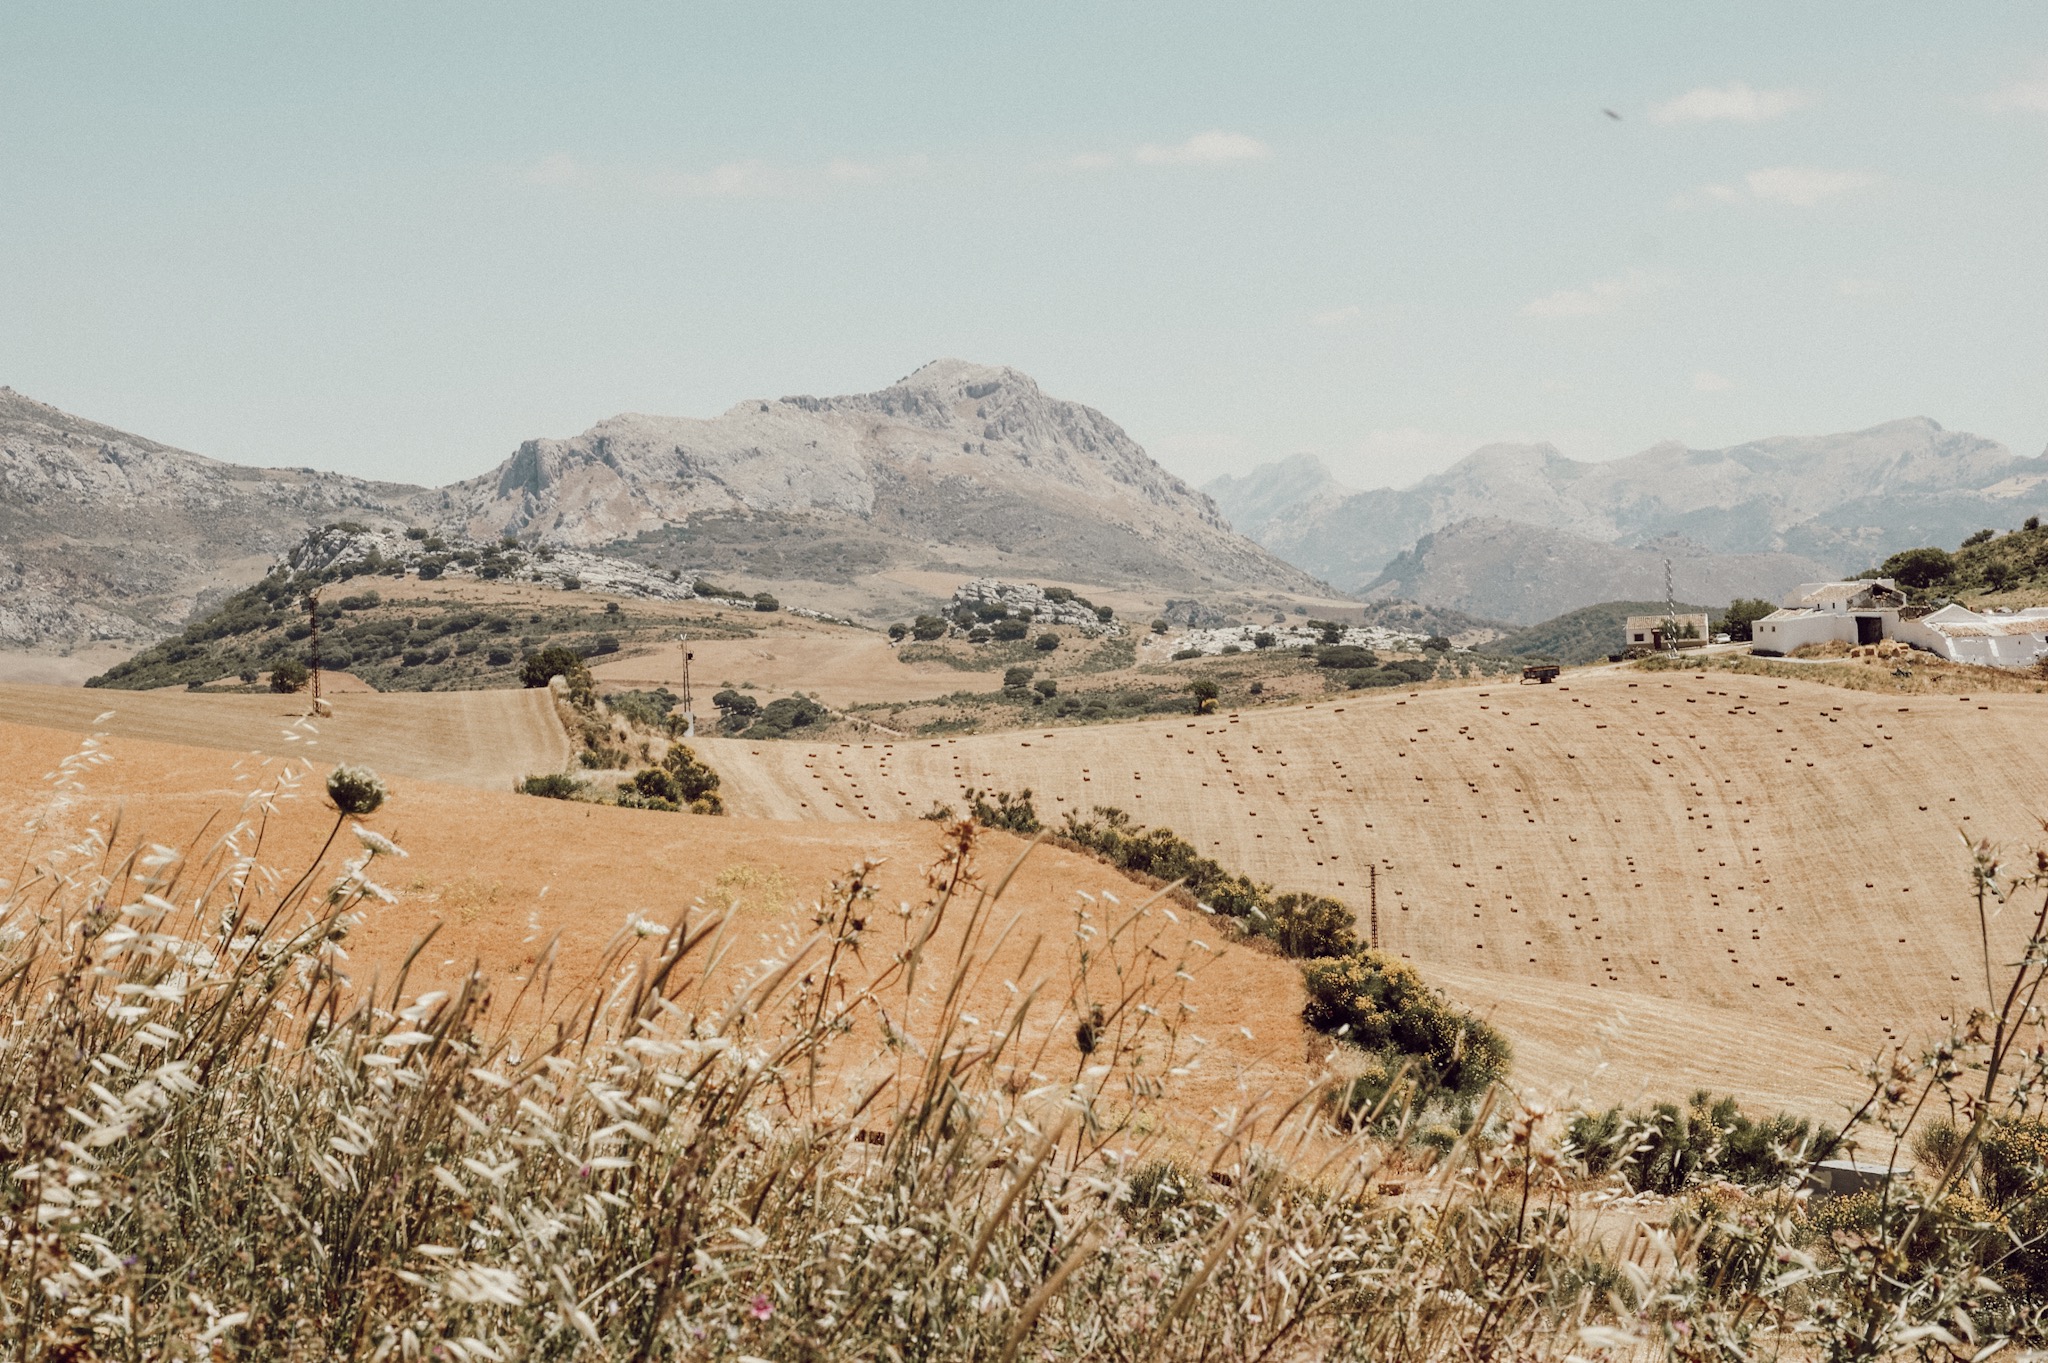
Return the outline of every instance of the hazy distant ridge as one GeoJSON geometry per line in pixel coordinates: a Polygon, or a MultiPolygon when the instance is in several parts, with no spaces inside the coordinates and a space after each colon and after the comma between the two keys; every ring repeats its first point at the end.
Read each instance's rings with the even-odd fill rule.
{"type": "Polygon", "coordinates": [[[1644,595],[1644,562],[1664,556],[1655,542],[1674,535],[1686,541],[1679,554],[1701,589],[1725,581],[1764,591],[1790,574],[1856,571],[1903,547],[1955,543],[1980,526],[2005,527],[2048,507],[2048,457],[2021,458],[1994,441],[1911,418],[1838,435],[1772,438],[1714,451],[1664,443],[1623,459],[1597,463],[1571,459],[1549,445],[1490,445],[1408,488],[1334,494],[1335,483],[1318,461],[1300,457],[1210,486],[1250,535],[1286,559],[1349,590],[1425,592],[1418,599],[1478,614],[1526,621],[1595,601],[1644,595]],[[1499,575],[1543,559],[1579,560],[1580,572],[1601,577],[1559,598],[1532,605],[1528,583],[1499,575]],[[1490,533],[1524,540],[1518,556],[1469,533],[1447,537],[1438,533],[1474,520],[1489,522],[1490,533]]]}

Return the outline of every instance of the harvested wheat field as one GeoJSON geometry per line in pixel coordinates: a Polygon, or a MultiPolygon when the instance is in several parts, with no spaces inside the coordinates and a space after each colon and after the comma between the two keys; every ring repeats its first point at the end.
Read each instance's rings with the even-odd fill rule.
{"type": "MultiPolygon", "coordinates": [[[[372,908],[346,944],[356,980],[387,980],[430,928],[435,934],[412,967],[407,992],[448,987],[477,964],[507,998],[541,969],[549,941],[559,939],[546,987],[556,998],[592,984],[604,950],[635,916],[661,925],[736,904],[722,969],[752,971],[813,931],[812,906],[866,859],[873,859],[868,968],[885,966],[902,932],[894,906],[929,894],[924,874],[945,851],[945,831],[927,822],[864,827],[681,815],[570,803],[393,778],[389,803],[370,821],[410,854],[374,868],[397,902],[372,908]]],[[[1188,1034],[1211,1044],[1171,1089],[1200,1136],[1219,1112],[1240,1111],[1256,1099],[1289,1101],[1315,1082],[1322,1053],[1301,1024],[1302,988],[1293,964],[1247,947],[1225,948],[1219,936],[1158,907],[1113,951],[1099,948],[1109,929],[1150,893],[1093,859],[1041,846],[1022,862],[980,939],[989,962],[969,1000],[978,1024],[992,1024],[1018,1006],[1012,987],[1040,989],[1045,1003],[1027,1034],[1044,1043],[1052,1078],[1072,1078],[1080,1059],[1073,1043],[1077,911],[1087,910],[1099,962],[1078,1003],[1113,1002],[1118,990],[1111,957],[1163,976],[1162,997],[1182,999],[1172,969],[1187,961],[1188,1034]]],[[[142,839],[180,848],[209,844],[237,822],[247,796],[304,767],[290,759],[244,756],[115,736],[104,739],[106,761],[80,769],[75,795],[32,837],[23,827],[51,804],[53,787],[35,779],[80,749],[79,735],[0,721],[0,770],[15,774],[0,799],[0,864],[13,879],[23,861],[83,836],[95,817],[126,847],[142,839]]],[[[262,864],[296,874],[336,826],[322,792],[323,760],[280,801],[263,834],[262,864]]],[[[974,859],[985,885],[999,881],[1027,844],[1007,834],[984,833],[974,859]]],[[[962,946],[959,916],[935,939],[948,962],[962,946]]],[[[1155,1041],[1145,1057],[1155,1068],[1186,1060],[1188,1041],[1174,1058],[1155,1041]]],[[[328,864],[361,850],[344,831],[328,864]]]]}
{"type": "MultiPolygon", "coordinates": [[[[1611,1098],[1678,1097],[1698,1085],[1826,1116],[1863,1091],[1854,1070],[1892,1041],[1923,1038],[1984,997],[1964,838],[1989,838],[2016,851],[2038,834],[2040,753],[2048,742],[2048,697],[1897,698],[1777,679],[1621,670],[1581,674],[1553,687],[1500,685],[1357,697],[1283,710],[896,744],[703,743],[739,813],[885,825],[961,799],[964,787],[1032,789],[1043,820],[1101,803],[1180,832],[1222,862],[1285,888],[1337,895],[1367,918],[1371,866],[1377,865],[1381,941],[1500,1025],[1518,1045],[1517,1079],[1611,1098]]],[[[2022,928],[2015,912],[1994,927],[1993,964],[2006,962],[2022,928]]]]}
{"type": "MultiPolygon", "coordinates": [[[[801,691],[835,707],[872,703],[929,699],[962,690],[989,692],[1001,687],[1003,669],[963,671],[935,662],[905,663],[883,633],[826,624],[785,623],[750,638],[690,640],[692,683],[706,696],[719,685],[754,685],[767,697],[801,691]]],[[[677,644],[598,664],[591,670],[603,684],[622,687],[680,687],[683,677],[683,645],[677,644]]]]}
{"type": "Polygon", "coordinates": [[[275,757],[302,755],[315,764],[360,763],[387,774],[489,789],[507,789],[526,774],[564,769],[574,754],[546,691],[505,690],[425,693],[379,693],[337,677],[331,717],[311,718],[305,695],[203,695],[177,691],[138,692],[0,683],[0,722],[42,726],[75,735],[96,729],[117,736],[275,757]]]}

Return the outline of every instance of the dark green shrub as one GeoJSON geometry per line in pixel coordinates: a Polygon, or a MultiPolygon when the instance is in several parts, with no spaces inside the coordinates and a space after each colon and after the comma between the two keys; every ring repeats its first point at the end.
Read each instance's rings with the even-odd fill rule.
{"type": "Polygon", "coordinates": [[[791,731],[812,727],[829,717],[829,712],[821,705],[804,697],[798,696],[773,700],[761,708],[758,718],[748,727],[750,736],[764,738],[782,738],[791,731]]]}
{"type": "Polygon", "coordinates": [[[272,691],[282,694],[294,693],[307,685],[310,678],[310,672],[304,663],[295,658],[285,657],[275,661],[271,667],[269,684],[272,691]]]}
{"type": "Polygon", "coordinates": [[[1377,661],[1376,655],[1369,649],[1356,645],[1335,645],[1320,647],[1315,654],[1318,667],[1337,669],[1356,669],[1373,667],[1377,661]]]}
{"type": "Polygon", "coordinates": [[[705,762],[687,745],[677,743],[672,745],[663,760],[663,770],[673,783],[681,802],[694,805],[710,796],[714,801],[721,782],[719,774],[705,762]]]}
{"type": "Polygon", "coordinates": [[[1369,948],[1345,956],[1308,961],[1303,970],[1308,999],[1302,1017],[1310,1026],[1372,1051],[1391,1046],[1430,1065],[1434,1082],[1461,1094],[1477,1093],[1506,1072],[1513,1051],[1505,1037],[1483,1021],[1455,1008],[1432,990],[1410,966],[1369,948]]]}
{"type": "Polygon", "coordinates": [[[985,791],[971,787],[965,794],[971,816],[985,827],[996,828],[1027,835],[1037,832],[1042,826],[1036,814],[1030,788],[1017,793],[1006,791],[985,791]]]}
{"type": "Polygon", "coordinates": [[[1034,648],[1041,652],[1049,652],[1060,648],[1061,639],[1056,633],[1047,632],[1039,635],[1034,641],[1034,648]]]}
{"type": "Polygon", "coordinates": [[[997,621],[990,629],[990,636],[999,641],[1013,642],[1026,638],[1029,632],[1029,626],[1025,621],[1015,618],[1008,618],[997,621]]]}
{"type": "Polygon", "coordinates": [[[629,789],[644,799],[664,801],[673,807],[679,807],[682,801],[682,792],[680,784],[675,776],[663,768],[646,768],[636,773],[629,784],[629,789]]]}
{"type": "Polygon", "coordinates": [[[1174,652],[1171,656],[1172,661],[1182,661],[1196,659],[1203,656],[1199,649],[1191,648],[1185,648],[1174,652]]]}
{"type": "Polygon", "coordinates": [[[1273,899],[1260,918],[1254,917],[1255,932],[1272,940],[1286,956],[1298,958],[1336,957],[1351,954],[1360,946],[1354,932],[1355,922],[1352,912],[1338,900],[1313,894],[1287,893],[1273,899]]]}
{"type": "Polygon", "coordinates": [[[528,776],[516,787],[519,793],[539,797],[566,800],[576,799],[585,788],[585,784],[564,773],[548,773],[528,776]]]}
{"type": "Polygon", "coordinates": [[[523,685],[530,688],[546,687],[555,676],[563,677],[573,695],[588,696],[595,685],[584,658],[572,649],[558,645],[551,645],[526,655],[521,664],[521,680],[523,685]]]}
{"type": "MultiPolygon", "coordinates": [[[[1924,591],[1944,584],[1955,576],[1956,568],[1955,558],[1946,551],[1936,547],[1922,547],[1902,551],[1887,558],[1878,568],[1876,575],[1893,579],[1908,589],[1924,591]]],[[[1965,548],[1990,540],[1992,532],[1985,530],[1964,541],[1965,548]]]]}
{"type": "Polygon", "coordinates": [[[1835,1135],[1787,1114],[1756,1120],[1741,1111],[1734,1097],[1717,1098],[1702,1089],[1684,1107],[1662,1102],[1647,1112],[1628,1113],[1619,1108],[1576,1116],[1567,1129],[1572,1152],[1595,1173],[1617,1168],[1634,1189],[1673,1196],[1704,1177],[1750,1185],[1778,1182],[1810,1161],[1832,1153],[1835,1135]]]}
{"type": "Polygon", "coordinates": [[[680,698],[664,687],[653,690],[629,690],[613,693],[604,698],[606,707],[630,722],[643,728],[658,730],[664,728],[669,715],[680,702],[680,698]]]}
{"type": "Polygon", "coordinates": [[[753,610],[765,613],[779,611],[780,607],[778,599],[771,594],[764,591],[756,594],[752,599],[753,610]]]}
{"type": "Polygon", "coordinates": [[[1033,669],[1027,666],[1019,665],[1010,667],[1005,671],[1002,684],[1006,688],[1023,688],[1030,684],[1033,674],[1033,669]]]}
{"type": "Polygon", "coordinates": [[[1032,683],[1033,689],[1044,698],[1050,699],[1058,694],[1058,684],[1056,680],[1051,678],[1042,678],[1032,683]]]}

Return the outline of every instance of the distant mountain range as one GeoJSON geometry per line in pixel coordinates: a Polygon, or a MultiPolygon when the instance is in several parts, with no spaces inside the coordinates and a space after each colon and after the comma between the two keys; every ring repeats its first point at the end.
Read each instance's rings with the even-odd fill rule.
{"type": "Polygon", "coordinates": [[[1672,557],[1678,595],[1718,603],[1737,595],[1775,597],[1797,582],[1865,568],[1903,547],[1955,543],[1977,528],[2005,526],[2048,508],[2048,457],[2021,458],[1996,442],[1913,418],[1841,435],[1773,438],[1719,450],[1695,450],[1670,442],[1609,463],[1573,460],[1549,445],[1490,445],[1407,489],[1347,490],[1315,458],[1301,455],[1206,487],[1232,523],[1277,554],[1339,587],[1374,598],[1391,595],[1526,624],[1593,602],[1663,595],[1663,558],[1672,557]]]}
{"type": "Polygon", "coordinates": [[[620,553],[668,567],[736,574],[773,584],[873,585],[877,610],[892,610],[909,589],[883,576],[908,569],[1029,577],[1200,594],[1328,594],[1326,586],[1232,530],[1212,500],[1160,468],[1121,428],[1095,409],[1051,397],[1017,370],[942,359],[875,393],[746,401],[711,419],[618,415],[571,439],[530,439],[492,472],[437,490],[306,470],[235,467],[100,425],[0,388],[0,647],[156,639],[179,628],[198,602],[254,580],[309,528],[344,518],[384,527],[418,525],[481,540],[509,536],[620,553]]]}

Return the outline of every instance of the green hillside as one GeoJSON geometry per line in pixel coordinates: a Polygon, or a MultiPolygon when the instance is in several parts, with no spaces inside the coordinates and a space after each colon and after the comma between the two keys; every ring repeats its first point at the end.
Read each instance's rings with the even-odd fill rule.
{"type": "MultiPolygon", "coordinates": [[[[1668,607],[1663,601],[1613,601],[1587,606],[1497,638],[1482,650],[1496,655],[1547,660],[1567,664],[1597,662],[1622,649],[1625,618],[1632,615],[1662,615],[1668,607]]],[[[1707,611],[1718,617],[1720,610],[1680,602],[1676,607],[1680,614],[1707,611]]]]}

